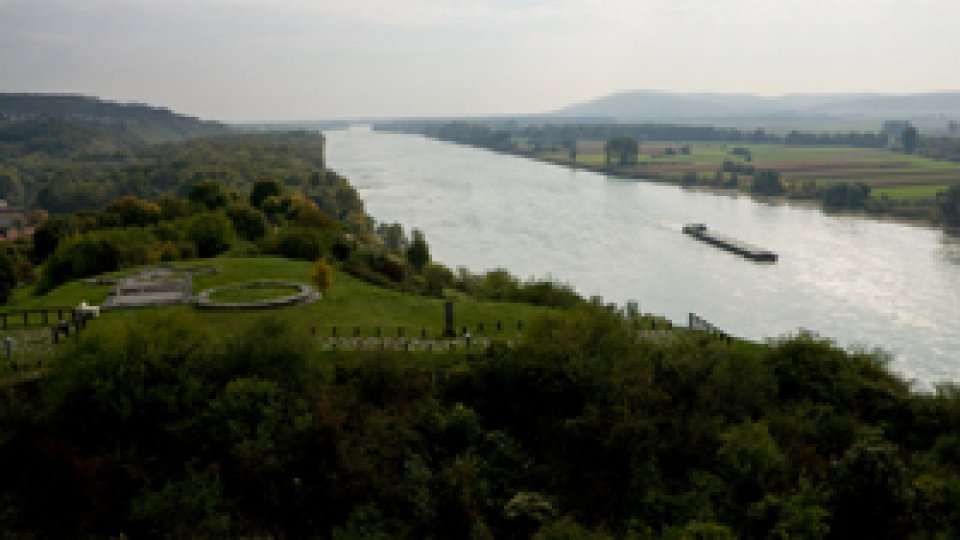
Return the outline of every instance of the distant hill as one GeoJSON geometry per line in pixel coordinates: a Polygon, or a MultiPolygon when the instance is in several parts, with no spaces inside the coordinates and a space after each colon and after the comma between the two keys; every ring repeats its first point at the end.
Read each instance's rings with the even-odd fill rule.
{"type": "Polygon", "coordinates": [[[225,133],[229,131],[225,125],[175,113],[167,109],[132,103],[117,103],[79,95],[59,95],[0,93],[0,142],[22,144],[41,152],[45,147],[57,153],[81,150],[87,145],[118,148],[225,133]]]}
{"type": "Polygon", "coordinates": [[[934,126],[945,125],[948,120],[960,119],[960,92],[940,92],[902,95],[886,94],[793,94],[770,97],[745,94],[674,93],[654,91],[628,91],[614,94],[571,105],[550,114],[555,117],[602,116],[621,122],[660,122],[726,124],[737,126],[748,125],[792,125],[800,128],[820,125],[841,127],[862,124],[877,127],[882,120],[895,119],[911,120],[921,125],[934,126]]]}

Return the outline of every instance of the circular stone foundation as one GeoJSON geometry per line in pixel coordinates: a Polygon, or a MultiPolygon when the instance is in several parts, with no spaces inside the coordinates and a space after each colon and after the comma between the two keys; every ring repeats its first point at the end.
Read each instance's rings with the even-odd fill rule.
{"type": "Polygon", "coordinates": [[[203,290],[197,297],[195,301],[195,307],[203,309],[238,310],[267,309],[290,306],[314,301],[320,298],[320,294],[312,287],[301,283],[281,281],[249,281],[203,290]],[[297,290],[295,294],[276,297],[270,299],[246,302],[230,302],[216,301],[210,297],[216,293],[234,289],[244,289],[247,288],[288,288],[297,290]]]}

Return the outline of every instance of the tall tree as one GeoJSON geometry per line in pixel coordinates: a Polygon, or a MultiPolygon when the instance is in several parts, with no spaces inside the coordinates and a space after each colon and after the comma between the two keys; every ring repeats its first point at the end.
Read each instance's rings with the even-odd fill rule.
{"type": "Polygon", "coordinates": [[[901,142],[904,152],[908,154],[913,154],[917,149],[919,142],[919,133],[916,127],[909,125],[901,132],[901,142]]]}
{"type": "Polygon", "coordinates": [[[751,192],[760,195],[779,195],[784,192],[784,188],[780,178],[780,174],[776,171],[770,170],[759,170],[755,175],[751,187],[751,192]]]}
{"type": "Polygon", "coordinates": [[[283,193],[283,187],[281,183],[274,179],[260,179],[255,182],[253,186],[249,197],[250,205],[256,208],[260,208],[264,200],[272,196],[281,196],[283,193]]]}
{"type": "Polygon", "coordinates": [[[191,188],[188,197],[191,202],[211,210],[224,207],[228,204],[228,196],[223,186],[219,183],[213,180],[206,180],[198,183],[191,188]]]}
{"type": "Polygon", "coordinates": [[[415,228],[412,232],[412,240],[406,253],[407,259],[417,272],[421,272],[423,268],[430,260],[429,248],[422,232],[415,228]]]}
{"type": "Polygon", "coordinates": [[[6,304],[9,298],[11,292],[16,285],[16,276],[13,258],[8,254],[6,250],[0,250],[0,304],[6,304]]]}
{"type": "Polygon", "coordinates": [[[953,185],[945,192],[940,192],[937,197],[941,215],[945,224],[949,226],[960,226],[960,185],[953,185]]]}
{"type": "Polygon", "coordinates": [[[626,166],[638,163],[639,144],[635,138],[631,137],[616,137],[607,140],[604,147],[605,153],[605,162],[608,167],[615,157],[619,166],[626,166]]]}

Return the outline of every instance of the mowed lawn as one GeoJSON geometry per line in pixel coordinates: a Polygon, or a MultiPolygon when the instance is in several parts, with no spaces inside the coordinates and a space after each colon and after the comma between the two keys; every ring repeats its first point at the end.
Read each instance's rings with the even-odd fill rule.
{"type": "MultiPolygon", "coordinates": [[[[429,337],[437,337],[443,329],[444,300],[407,294],[371,285],[342,272],[336,272],[331,287],[321,300],[309,304],[266,310],[224,311],[201,311],[188,305],[104,311],[95,325],[108,325],[140,316],[146,312],[180,314],[195,313],[199,322],[218,332],[229,333],[264,316],[278,319],[295,331],[328,337],[335,325],[340,336],[352,335],[354,327],[360,327],[363,336],[375,336],[378,326],[383,336],[396,336],[399,328],[403,328],[406,336],[419,336],[424,329],[429,337]]],[[[180,262],[175,266],[188,267],[219,267],[217,274],[197,274],[194,279],[194,294],[209,288],[255,280],[279,280],[308,283],[312,263],[273,257],[221,258],[180,262]]],[[[501,323],[501,335],[509,337],[517,333],[518,321],[526,323],[550,309],[518,303],[481,301],[457,296],[453,301],[456,327],[466,326],[474,334],[481,323],[486,334],[494,335],[497,321],[501,323]]],[[[37,298],[26,290],[18,291],[5,311],[57,306],[75,306],[82,300],[99,305],[109,292],[110,286],[88,284],[82,281],[73,281],[37,298]]],[[[120,272],[126,275],[134,270],[120,272]]]]}

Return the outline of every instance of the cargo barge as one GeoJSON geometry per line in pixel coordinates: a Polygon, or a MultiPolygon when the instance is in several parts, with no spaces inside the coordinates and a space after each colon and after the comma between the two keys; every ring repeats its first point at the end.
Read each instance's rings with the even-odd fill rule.
{"type": "Polygon", "coordinates": [[[688,224],[682,228],[683,233],[720,248],[737,254],[754,261],[767,262],[776,262],[778,258],[777,254],[771,251],[748,244],[739,240],[709,231],[705,224],[688,224]]]}

